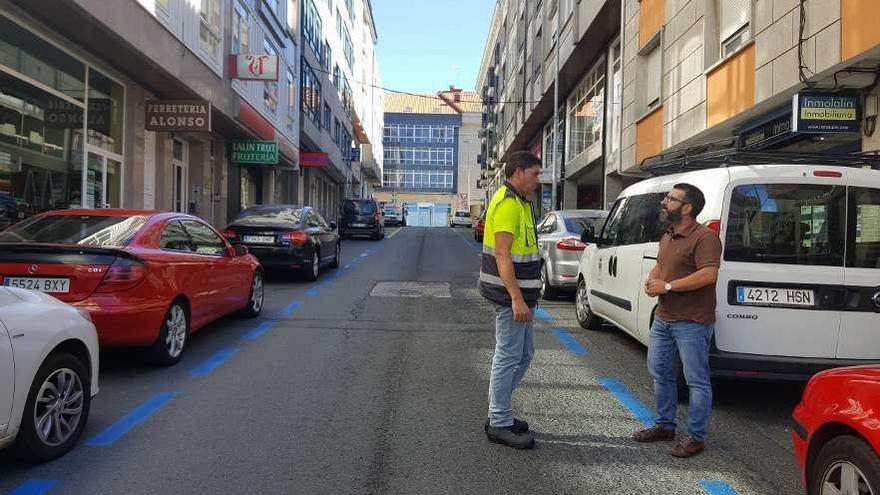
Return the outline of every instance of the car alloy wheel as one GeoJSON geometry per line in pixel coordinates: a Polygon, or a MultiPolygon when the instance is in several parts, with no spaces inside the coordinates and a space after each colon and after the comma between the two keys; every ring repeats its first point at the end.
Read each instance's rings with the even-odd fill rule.
{"type": "Polygon", "coordinates": [[[855,464],[847,461],[840,461],[831,465],[825,472],[823,478],[821,495],[835,495],[839,494],[856,495],[874,495],[875,493],[870,485],[866,476],[855,464]]]}
{"type": "Polygon", "coordinates": [[[549,280],[549,276],[547,272],[547,267],[544,263],[541,268],[541,272],[542,292],[543,298],[547,300],[551,300],[556,299],[557,295],[556,289],[550,284],[549,280]]]}
{"type": "Polygon", "coordinates": [[[187,322],[185,310],[178,304],[173,305],[166,318],[166,326],[167,330],[165,338],[165,343],[168,354],[171,358],[175,358],[179,357],[184,348],[187,335],[187,322]]]}
{"type": "Polygon", "coordinates": [[[320,264],[319,258],[317,252],[314,252],[313,255],[311,267],[312,271],[313,279],[317,279],[319,274],[320,264]]]}
{"type": "Polygon", "coordinates": [[[75,434],[82,419],[85,396],[86,391],[78,374],[69,368],[62,368],[54,371],[42,384],[36,397],[33,413],[34,428],[40,441],[44,444],[51,447],[57,447],[65,443],[75,434]]]}
{"type": "Polygon", "coordinates": [[[254,274],[251,290],[250,307],[251,312],[259,314],[262,308],[264,300],[264,290],[263,277],[261,272],[257,271],[254,274]]]}

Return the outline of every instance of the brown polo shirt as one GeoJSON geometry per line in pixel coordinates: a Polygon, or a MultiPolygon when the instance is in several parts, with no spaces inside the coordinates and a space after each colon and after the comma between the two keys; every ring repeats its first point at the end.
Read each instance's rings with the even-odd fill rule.
{"type": "MultiPolygon", "coordinates": [[[[700,224],[696,223],[681,232],[673,232],[672,227],[661,237],[658,254],[659,279],[670,282],[686,277],[705,267],[719,267],[722,248],[719,236],[715,232],[700,224]]],[[[659,296],[659,305],[656,313],[657,317],[667,321],[687,321],[708,324],[715,322],[715,311],[716,305],[715,288],[714,284],[700,289],[688,292],[672,292],[659,296]]]]}

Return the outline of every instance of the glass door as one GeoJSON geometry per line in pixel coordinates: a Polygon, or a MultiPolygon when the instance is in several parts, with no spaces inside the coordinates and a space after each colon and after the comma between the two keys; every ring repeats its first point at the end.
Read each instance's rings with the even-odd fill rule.
{"type": "Polygon", "coordinates": [[[87,164],[85,188],[85,208],[117,208],[121,206],[120,199],[122,162],[100,151],[90,150],[87,155],[87,164]]]}
{"type": "Polygon", "coordinates": [[[175,138],[173,145],[172,168],[172,182],[173,200],[172,207],[175,212],[186,212],[187,208],[187,154],[187,149],[186,142],[175,138]]]}

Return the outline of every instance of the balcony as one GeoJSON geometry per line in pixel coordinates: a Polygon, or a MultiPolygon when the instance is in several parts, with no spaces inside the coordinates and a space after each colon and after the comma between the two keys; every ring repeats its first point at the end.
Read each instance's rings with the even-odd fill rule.
{"type": "Polygon", "coordinates": [[[376,187],[380,187],[382,184],[382,172],[378,163],[374,156],[371,144],[360,144],[361,154],[361,160],[359,163],[363,180],[371,184],[376,187]]]}

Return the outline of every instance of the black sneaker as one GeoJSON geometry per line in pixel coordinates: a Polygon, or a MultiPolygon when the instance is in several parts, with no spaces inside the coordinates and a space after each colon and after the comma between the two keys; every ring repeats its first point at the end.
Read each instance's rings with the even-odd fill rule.
{"type": "Polygon", "coordinates": [[[490,425],[486,430],[486,435],[489,441],[505,445],[518,449],[532,449],[535,445],[534,435],[530,432],[516,432],[512,430],[513,426],[503,427],[495,427],[490,425]]]}
{"type": "MultiPolygon", "coordinates": [[[[511,426],[511,430],[517,433],[524,433],[529,431],[529,426],[527,422],[514,418],[513,423],[511,426]]],[[[484,432],[488,433],[488,429],[490,425],[489,419],[487,417],[484,427],[484,432]]]]}

